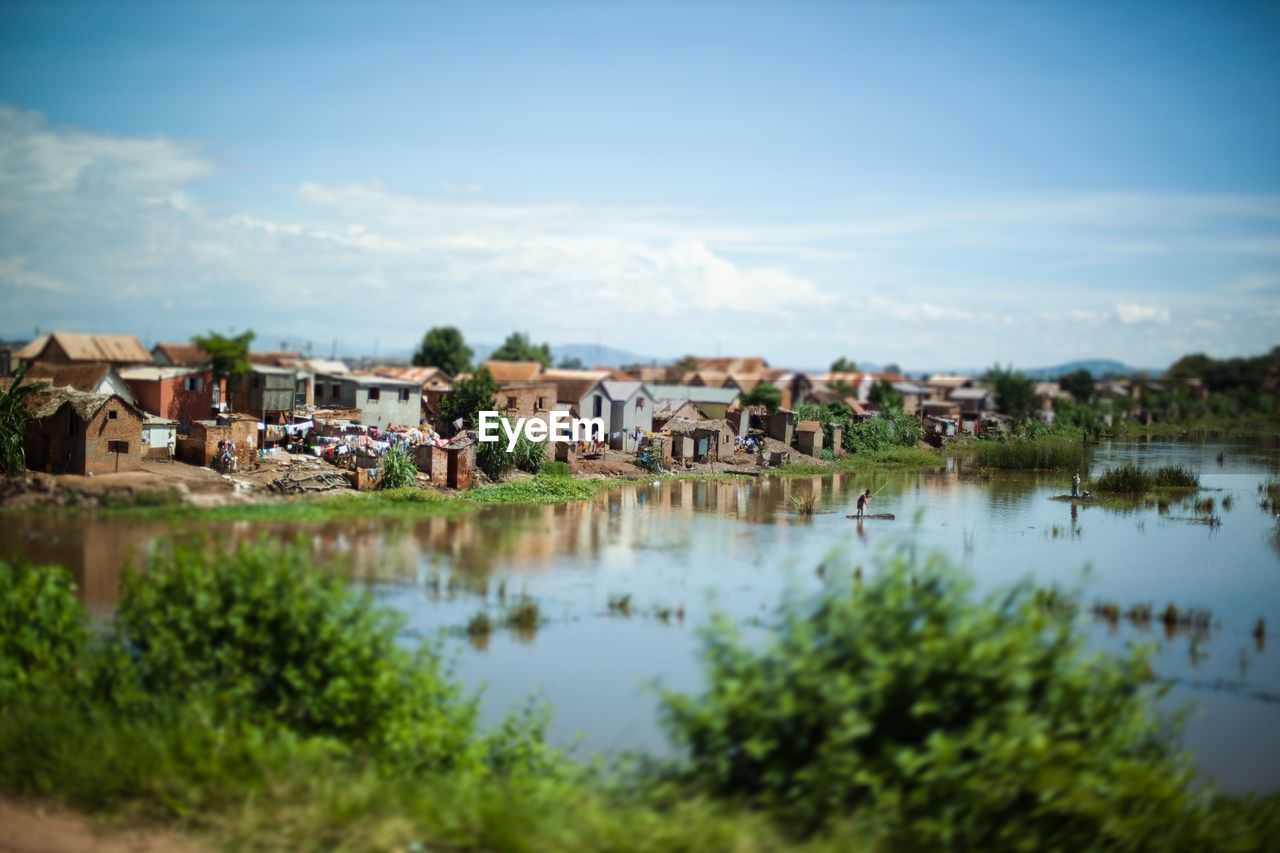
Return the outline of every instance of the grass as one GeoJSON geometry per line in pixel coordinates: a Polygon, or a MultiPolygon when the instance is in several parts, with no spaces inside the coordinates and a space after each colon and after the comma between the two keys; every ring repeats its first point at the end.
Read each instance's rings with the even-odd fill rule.
{"type": "Polygon", "coordinates": [[[532,631],[537,629],[542,622],[542,619],[539,606],[535,600],[526,595],[521,595],[512,606],[504,613],[503,620],[508,627],[518,631],[532,631]]]}
{"type": "Polygon", "coordinates": [[[912,447],[896,447],[869,453],[848,453],[831,463],[807,462],[795,462],[784,465],[772,472],[784,476],[803,476],[824,475],[842,471],[859,471],[882,468],[922,468],[941,467],[946,463],[943,455],[936,450],[912,447]]]}
{"type": "Polygon", "coordinates": [[[790,501],[793,510],[798,514],[802,516],[812,516],[816,511],[819,500],[817,495],[811,491],[807,491],[802,493],[792,495],[790,501]]]}
{"type": "Polygon", "coordinates": [[[980,466],[987,468],[1029,470],[1086,471],[1089,464],[1089,451],[1082,443],[1055,438],[1000,441],[978,439],[966,442],[957,446],[957,452],[971,456],[980,466]]]}
{"type": "Polygon", "coordinates": [[[1199,476],[1183,466],[1165,466],[1149,470],[1133,464],[1125,464],[1112,469],[1099,476],[1093,483],[1093,489],[1098,492],[1128,494],[1141,494],[1159,489],[1194,489],[1199,487],[1199,476]]]}

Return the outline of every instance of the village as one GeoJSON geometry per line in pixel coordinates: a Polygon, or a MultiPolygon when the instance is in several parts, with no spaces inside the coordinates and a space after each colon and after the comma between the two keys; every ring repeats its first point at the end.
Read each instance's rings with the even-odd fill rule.
{"type": "MultiPolygon", "coordinates": [[[[665,472],[748,473],[798,462],[832,464],[847,452],[839,429],[799,415],[818,407],[843,407],[851,424],[887,416],[886,408],[917,423],[921,443],[935,448],[958,436],[999,434],[1012,426],[1009,414],[998,411],[992,384],[971,376],[846,370],[807,373],[771,366],[765,357],[687,357],[676,363],[580,369],[546,367],[541,361],[489,359],[453,377],[438,367],[311,358],[295,351],[248,351],[244,370],[220,376],[208,353],[193,343],[161,342],[148,349],[133,335],[56,332],[0,349],[0,372],[38,390],[28,396],[23,448],[29,479],[8,489],[57,498],[114,489],[135,492],[172,490],[197,503],[381,488],[381,457],[394,446],[413,458],[420,487],[461,491],[491,479],[478,469],[475,425],[446,415],[449,397],[477,375],[486,375],[494,410],[506,418],[551,421],[553,412],[591,420],[604,428],[575,442],[554,442],[541,451],[579,477],[637,478],[665,472]]],[[[1072,398],[1059,382],[1033,385],[1038,417],[1052,422],[1056,404],[1072,398]]],[[[1141,388],[1136,381],[1118,380],[1097,383],[1096,397],[1123,401],[1130,412],[1141,388]]],[[[1206,393],[1198,380],[1180,380],[1183,391],[1197,397],[1206,393]]]]}

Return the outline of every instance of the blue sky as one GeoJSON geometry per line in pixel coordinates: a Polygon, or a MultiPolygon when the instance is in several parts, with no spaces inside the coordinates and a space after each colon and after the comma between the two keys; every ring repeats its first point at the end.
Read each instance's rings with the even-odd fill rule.
{"type": "Polygon", "coordinates": [[[514,327],[551,342],[596,341],[661,357],[691,352],[760,353],[781,364],[821,365],[840,355],[913,367],[1036,364],[1099,356],[1157,367],[1192,349],[1222,355],[1258,352],[1280,341],[1280,3],[846,3],[444,4],[6,4],[0,11],[0,285],[7,335],[51,328],[134,331],[151,340],[251,325],[273,344],[283,338],[351,351],[407,349],[430,324],[453,323],[476,341],[495,342],[514,327]]]}

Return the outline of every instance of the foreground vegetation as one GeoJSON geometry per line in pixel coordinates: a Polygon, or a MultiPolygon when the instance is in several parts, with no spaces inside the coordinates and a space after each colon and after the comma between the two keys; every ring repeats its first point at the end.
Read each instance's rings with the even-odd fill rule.
{"type": "Polygon", "coordinates": [[[546,715],[534,706],[487,731],[478,724],[475,701],[450,678],[435,647],[403,648],[396,618],[344,587],[339,574],[314,565],[306,547],[264,543],[227,553],[201,547],[163,549],[125,582],[115,621],[105,634],[93,634],[65,571],[0,563],[0,784],[8,793],[40,797],[97,814],[159,821],[229,847],[312,849],[472,849],[533,850],[1044,848],[1249,848],[1280,833],[1278,802],[1227,798],[1198,783],[1174,746],[1176,724],[1155,714],[1145,657],[1088,657],[1074,623],[1041,606],[1029,587],[978,602],[964,578],[942,564],[894,556],[863,586],[860,575],[830,565],[822,592],[781,605],[766,642],[748,641],[724,618],[704,632],[705,694],[663,696],[664,722],[679,751],[671,760],[635,759],[604,769],[576,764],[544,742],[546,715]]]}

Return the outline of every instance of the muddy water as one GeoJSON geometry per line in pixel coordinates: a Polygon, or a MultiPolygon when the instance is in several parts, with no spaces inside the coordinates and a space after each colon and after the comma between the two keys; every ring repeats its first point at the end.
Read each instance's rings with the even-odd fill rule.
{"type": "MultiPolygon", "coordinates": [[[[1099,447],[1093,469],[1134,460],[1146,465],[1183,464],[1197,470],[1222,522],[1217,527],[1192,522],[1190,510],[1081,508],[1049,499],[1069,488],[1064,478],[951,470],[727,482],[681,481],[621,489],[586,503],[546,507],[494,507],[467,518],[347,521],[304,527],[269,525],[273,535],[303,533],[320,555],[349,558],[353,581],[406,615],[412,638],[443,638],[460,680],[484,689],[483,711],[495,720],[537,693],[554,706],[552,737],[566,743],[581,737],[581,752],[667,748],[656,722],[654,687],[698,690],[697,630],[716,609],[749,626],[759,623],[788,587],[816,587],[815,567],[831,553],[870,571],[879,552],[911,542],[921,551],[940,551],[970,570],[981,588],[992,589],[1029,577],[1079,590],[1086,599],[1210,609],[1215,626],[1202,638],[1080,617],[1098,648],[1119,649],[1132,642],[1157,643],[1156,670],[1175,684],[1164,704],[1196,707],[1186,738],[1201,767],[1232,790],[1280,791],[1280,529],[1260,508],[1257,485],[1280,472],[1280,451],[1273,445],[1126,443],[1099,447]],[[521,592],[537,599],[547,623],[530,636],[500,631],[481,644],[467,641],[458,630],[481,608],[496,614],[521,592]],[[872,510],[896,514],[898,521],[849,522],[857,492],[876,491],[872,510]],[[819,513],[806,520],[790,512],[790,497],[800,492],[819,496],[819,513]],[[629,594],[630,616],[610,611],[609,599],[629,594]],[[1257,619],[1265,619],[1269,635],[1259,642],[1252,633],[1257,619]]],[[[60,517],[10,518],[0,528],[0,554],[68,565],[95,615],[109,617],[122,567],[174,529],[168,525],[60,517]]],[[[208,527],[215,536],[232,541],[257,536],[265,525],[242,522],[208,527]]]]}

